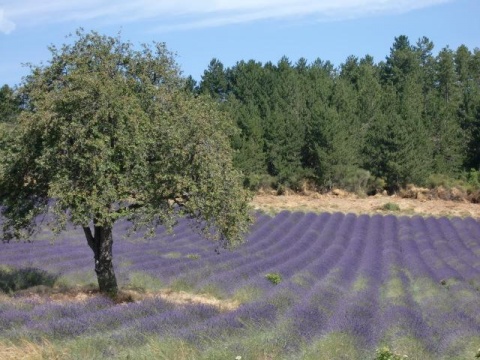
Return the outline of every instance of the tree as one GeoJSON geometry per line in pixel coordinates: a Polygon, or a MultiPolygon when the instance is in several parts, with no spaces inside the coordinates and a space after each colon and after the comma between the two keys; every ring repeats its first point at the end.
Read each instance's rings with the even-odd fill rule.
{"type": "MultiPolygon", "coordinates": [[[[426,121],[422,116],[425,110],[424,85],[424,74],[422,70],[422,58],[427,59],[429,45],[422,50],[416,50],[411,46],[407,37],[403,35],[396,38],[385,63],[380,65],[383,95],[383,103],[382,108],[383,116],[379,117],[379,122],[369,131],[367,155],[372,159],[376,169],[372,169],[372,173],[376,176],[386,178],[389,190],[393,191],[410,183],[423,184],[431,169],[431,148],[426,121]],[[383,149],[381,154],[378,153],[379,149],[383,149]]],[[[429,43],[425,39],[419,43],[429,43]]]]}
{"type": "Polygon", "coordinates": [[[234,131],[233,124],[211,99],[201,96],[195,97],[184,90],[185,86],[173,57],[161,42],[135,51],[132,45],[121,41],[120,37],[114,38],[78,30],[74,44],[50,48],[52,57],[47,66],[34,67],[20,90],[26,99],[25,110],[19,115],[19,124],[7,150],[8,156],[1,157],[0,202],[5,220],[3,230],[5,240],[31,235],[38,215],[47,213],[55,230],[63,230],[68,222],[83,228],[87,242],[94,254],[96,272],[100,291],[115,297],[118,290],[112,259],[112,226],[121,217],[131,221],[135,229],[144,225],[152,231],[156,225],[163,224],[172,227],[179,216],[189,216],[198,220],[199,227],[207,235],[227,248],[241,242],[249,224],[248,195],[241,186],[241,175],[232,167],[230,139],[234,131]]]}
{"type": "Polygon", "coordinates": [[[263,133],[260,116],[258,115],[258,111],[252,103],[243,104],[232,95],[228,98],[228,109],[235,120],[240,130],[236,136],[232,140],[233,147],[236,151],[234,155],[234,164],[237,169],[240,169],[245,176],[245,185],[249,185],[252,176],[267,174],[265,155],[263,151],[263,133]]]}
{"type": "Polygon", "coordinates": [[[457,111],[458,120],[466,137],[466,142],[467,152],[464,164],[467,170],[469,168],[480,169],[480,50],[474,48],[473,55],[465,45],[461,45],[455,52],[455,60],[456,72],[461,85],[461,96],[457,111]]]}
{"type": "Polygon", "coordinates": [[[199,89],[200,93],[208,94],[213,97],[220,100],[225,100],[227,95],[228,85],[228,81],[227,76],[222,63],[218,59],[214,58],[210,61],[208,68],[204,72],[201,83],[199,89]]]}
{"type": "MultiPolygon", "coordinates": [[[[5,85],[0,88],[0,156],[3,156],[3,152],[7,145],[9,140],[9,134],[15,126],[16,120],[21,108],[21,100],[16,91],[7,85],[5,85]]],[[[2,167],[0,163],[0,174],[2,167]]]]}
{"type": "Polygon", "coordinates": [[[435,82],[437,86],[437,95],[432,103],[434,105],[430,111],[428,124],[430,128],[432,151],[432,163],[434,172],[452,176],[457,175],[464,161],[465,146],[464,145],[468,140],[461,128],[460,122],[458,119],[458,111],[461,100],[461,89],[457,74],[455,70],[454,53],[448,47],[441,50],[437,57],[435,82]]]}
{"type": "Polygon", "coordinates": [[[307,115],[305,121],[305,138],[304,145],[302,149],[302,159],[303,167],[308,171],[316,173],[318,182],[322,178],[323,168],[318,150],[319,145],[324,139],[323,129],[325,121],[329,121],[328,115],[334,84],[334,69],[332,64],[328,61],[323,61],[317,58],[309,67],[305,75],[301,78],[304,88],[306,100],[306,107],[307,115]]]}
{"type": "Polygon", "coordinates": [[[273,77],[271,92],[269,95],[270,114],[265,118],[264,127],[266,156],[269,175],[276,176],[280,182],[288,186],[295,186],[298,181],[302,176],[302,166],[301,159],[302,149],[304,145],[305,131],[304,115],[305,101],[301,82],[295,69],[291,64],[288,58],[284,56],[278,62],[277,66],[271,66],[267,64],[266,71],[273,77]]]}
{"type": "Polygon", "coordinates": [[[12,123],[20,111],[20,107],[21,103],[19,97],[16,95],[14,90],[7,85],[5,85],[0,88],[0,123],[12,123]]]}
{"type": "Polygon", "coordinates": [[[435,110],[435,97],[434,93],[435,87],[435,59],[432,53],[434,46],[433,42],[426,37],[423,37],[418,40],[416,45],[414,48],[420,61],[420,75],[422,84],[423,102],[423,112],[424,117],[429,117],[431,112],[435,110]]]}
{"type": "Polygon", "coordinates": [[[187,77],[185,81],[185,90],[190,93],[195,94],[199,92],[197,82],[191,75],[187,77]]]}
{"type": "Polygon", "coordinates": [[[364,136],[356,112],[356,96],[352,84],[347,80],[341,77],[336,79],[333,89],[331,99],[331,104],[325,112],[323,121],[319,122],[319,132],[321,135],[317,141],[317,150],[319,161],[319,167],[317,171],[318,178],[322,180],[323,185],[327,187],[339,186],[350,191],[355,191],[360,190],[352,180],[357,172],[361,161],[360,150],[362,146],[364,136]]]}
{"type": "Polygon", "coordinates": [[[387,58],[382,70],[382,79],[384,83],[394,85],[400,93],[403,91],[403,87],[410,77],[418,71],[420,66],[418,57],[410,43],[408,37],[404,35],[395,38],[393,46],[390,50],[390,54],[387,58]]]}
{"type": "Polygon", "coordinates": [[[240,131],[232,140],[233,148],[236,150],[234,158],[234,164],[245,176],[245,185],[250,187],[255,188],[255,178],[259,179],[267,173],[266,160],[264,150],[264,135],[263,122],[268,108],[267,95],[269,87],[265,80],[264,71],[261,64],[252,60],[247,62],[242,61],[237,63],[233,68],[226,70],[230,92],[228,98],[222,103],[235,121],[240,131]]]}

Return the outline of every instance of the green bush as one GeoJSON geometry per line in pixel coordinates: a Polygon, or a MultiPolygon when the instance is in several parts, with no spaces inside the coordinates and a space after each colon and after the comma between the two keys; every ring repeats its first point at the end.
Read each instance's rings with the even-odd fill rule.
{"type": "Polygon", "coordinates": [[[275,178],[269,175],[261,174],[249,174],[245,176],[243,182],[243,186],[247,189],[251,191],[258,191],[262,189],[270,189],[275,187],[275,178]]]}
{"type": "Polygon", "coordinates": [[[368,179],[367,190],[367,194],[370,195],[374,195],[380,193],[382,193],[387,188],[387,184],[384,178],[377,177],[371,176],[369,180],[368,179]]]}
{"type": "Polygon", "coordinates": [[[476,189],[480,189],[480,171],[478,170],[472,169],[468,172],[467,177],[467,183],[471,186],[476,189]]]}
{"type": "Polygon", "coordinates": [[[35,286],[42,285],[52,287],[57,279],[58,276],[47,273],[46,271],[35,268],[12,269],[4,268],[0,268],[0,290],[6,293],[10,293],[16,291],[30,288],[35,286]]]}
{"type": "Polygon", "coordinates": [[[352,192],[359,194],[366,194],[368,191],[368,185],[371,175],[369,171],[354,166],[342,165],[334,165],[330,171],[325,176],[324,181],[327,188],[331,188],[338,187],[342,189],[347,191],[352,192]]]}
{"type": "Polygon", "coordinates": [[[428,178],[426,184],[428,188],[432,189],[440,187],[443,187],[449,189],[456,186],[464,185],[461,180],[455,179],[452,178],[446,175],[440,174],[431,174],[428,178]]]}
{"type": "Polygon", "coordinates": [[[399,211],[401,210],[398,204],[393,203],[389,202],[382,206],[382,209],[388,211],[399,211]]]}
{"type": "Polygon", "coordinates": [[[269,273],[265,275],[265,278],[271,282],[271,283],[275,285],[279,284],[282,280],[282,278],[280,274],[278,273],[269,273]]]}
{"type": "Polygon", "coordinates": [[[299,169],[296,173],[287,172],[281,173],[276,176],[271,176],[266,179],[271,179],[271,188],[277,191],[277,195],[282,195],[286,194],[290,190],[295,192],[299,192],[303,190],[305,185],[305,181],[309,181],[309,179],[312,179],[313,173],[310,169],[299,169]]]}
{"type": "Polygon", "coordinates": [[[403,360],[408,358],[408,356],[406,355],[401,355],[394,353],[387,348],[388,347],[384,347],[382,348],[377,350],[375,360],[403,360]]]}
{"type": "Polygon", "coordinates": [[[453,178],[446,175],[440,174],[432,174],[428,177],[427,182],[427,186],[432,189],[440,187],[443,187],[447,189],[456,188],[469,193],[480,189],[480,171],[472,169],[468,172],[464,172],[459,178],[453,178]]]}

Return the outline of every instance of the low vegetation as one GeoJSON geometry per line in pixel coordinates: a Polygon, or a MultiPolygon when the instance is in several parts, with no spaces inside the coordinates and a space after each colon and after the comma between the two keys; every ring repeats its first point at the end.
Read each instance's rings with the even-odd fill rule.
{"type": "Polygon", "coordinates": [[[43,270],[36,268],[25,268],[17,269],[6,267],[0,268],[0,290],[6,293],[12,293],[21,290],[39,286],[44,286],[51,287],[57,280],[58,276],[50,274],[43,270]]]}
{"type": "Polygon", "coordinates": [[[398,204],[390,202],[388,202],[382,206],[382,209],[386,211],[400,211],[400,206],[398,204]]]}
{"type": "Polygon", "coordinates": [[[277,285],[282,281],[282,278],[280,274],[276,273],[269,273],[265,275],[265,278],[269,280],[272,284],[277,285]]]}
{"type": "Polygon", "coordinates": [[[95,274],[91,271],[88,252],[77,230],[71,230],[51,243],[53,234],[43,228],[33,243],[1,244],[2,281],[12,284],[0,298],[0,358],[61,359],[149,358],[192,359],[321,359],[398,360],[402,359],[449,360],[474,359],[478,350],[480,319],[477,305],[480,300],[478,260],[480,256],[480,224],[471,218],[396,217],[392,215],[373,215],[294,213],[283,211],[273,217],[258,213],[247,243],[232,251],[215,251],[215,245],[191,230],[188,219],[181,220],[172,235],[162,229],[154,238],[144,239],[139,233],[123,240],[125,225],[121,220],[114,229],[115,238],[122,239],[115,246],[120,291],[116,302],[100,294],[95,286],[95,274]],[[24,286],[13,274],[22,274],[31,279],[25,290],[13,290],[24,286]]]}
{"type": "Polygon", "coordinates": [[[400,355],[390,351],[388,347],[384,347],[378,350],[377,351],[377,355],[375,359],[376,360],[403,360],[408,359],[408,355],[400,355]]]}

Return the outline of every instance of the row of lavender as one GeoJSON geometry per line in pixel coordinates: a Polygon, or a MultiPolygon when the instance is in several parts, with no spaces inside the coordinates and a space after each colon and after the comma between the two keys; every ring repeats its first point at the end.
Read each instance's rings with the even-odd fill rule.
{"type": "MultiPolygon", "coordinates": [[[[459,219],[328,214],[308,214],[283,212],[272,218],[259,214],[246,244],[233,251],[214,252],[215,246],[192,231],[187,220],[180,221],[173,234],[168,234],[161,228],[152,240],[136,236],[123,239],[127,223],[119,223],[114,234],[116,240],[114,252],[119,278],[127,285],[131,274],[141,272],[157,278],[167,285],[177,282],[187,283],[198,291],[215,289],[228,298],[242,293],[257,294],[235,311],[222,313],[212,306],[196,305],[180,308],[156,299],[118,307],[103,299],[93,299],[81,304],[43,304],[32,302],[0,303],[0,337],[65,338],[102,332],[121,342],[136,341],[149,334],[168,334],[201,344],[205,339],[228,337],[252,328],[276,329],[276,335],[287,351],[294,351],[298,345],[335,333],[346,334],[354,338],[360,348],[371,349],[385,343],[392,344],[401,339],[415,339],[417,346],[427,353],[452,357],[471,341],[480,341],[480,224],[472,219],[459,219]],[[283,280],[275,286],[264,277],[269,273],[279,274],[283,280]]],[[[79,231],[72,230],[52,245],[46,233],[38,235],[41,240],[25,244],[2,244],[0,263],[16,267],[32,266],[65,276],[80,272],[92,273],[92,256],[79,231]]]]}

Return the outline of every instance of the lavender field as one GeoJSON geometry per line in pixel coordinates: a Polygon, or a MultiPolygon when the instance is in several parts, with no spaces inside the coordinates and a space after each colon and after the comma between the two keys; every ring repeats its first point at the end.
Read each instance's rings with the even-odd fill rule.
{"type": "MultiPolygon", "coordinates": [[[[480,345],[480,223],[471,218],[436,218],[300,213],[282,212],[273,217],[259,213],[247,243],[233,251],[220,250],[190,229],[187,219],[180,221],[172,235],[159,228],[155,237],[145,239],[140,233],[125,238],[126,223],[119,222],[115,228],[114,262],[121,287],[154,293],[163,289],[209,295],[221,300],[234,302],[240,306],[228,310],[211,304],[194,303],[181,305],[155,296],[131,303],[117,304],[100,296],[92,296],[82,301],[49,302],[40,297],[25,297],[14,293],[0,297],[0,345],[20,348],[25,340],[30,344],[46,344],[66,358],[146,358],[154,354],[157,358],[202,359],[375,359],[376,349],[386,346],[399,355],[408,355],[408,359],[474,359],[480,345]]],[[[46,230],[40,232],[31,243],[0,244],[0,267],[4,273],[35,268],[54,278],[56,286],[70,287],[94,284],[93,258],[80,229],[71,229],[52,242],[52,235],[46,230]]]]}

